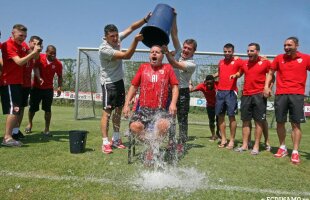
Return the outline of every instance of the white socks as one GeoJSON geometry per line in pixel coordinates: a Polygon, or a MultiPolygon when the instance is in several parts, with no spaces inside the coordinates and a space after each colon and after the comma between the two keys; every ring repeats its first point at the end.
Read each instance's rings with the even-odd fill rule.
{"type": "Polygon", "coordinates": [[[294,153],[298,154],[298,150],[294,150],[293,149],[292,154],[296,154],[294,153]]]}
{"type": "Polygon", "coordinates": [[[112,141],[118,141],[120,138],[120,133],[118,132],[114,132],[112,137],[112,141]]]}
{"type": "Polygon", "coordinates": [[[109,141],[107,137],[103,138],[102,137],[103,143],[103,145],[105,145],[109,144],[109,141]]]}
{"type": "Polygon", "coordinates": [[[280,148],[284,150],[288,150],[287,149],[285,145],[281,145],[280,148]]]}
{"type": "Polygon", "coordinates": [[[18,134],[19,132],[19,127],[15,127],[17,128],[13,128],[12,132],[13,136],[14,134],[18,134]]]}

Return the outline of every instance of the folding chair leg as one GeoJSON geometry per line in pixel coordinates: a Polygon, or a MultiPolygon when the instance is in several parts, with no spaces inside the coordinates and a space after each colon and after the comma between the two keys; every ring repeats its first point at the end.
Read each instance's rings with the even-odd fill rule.
{"type": "Polygon", "coordinates": [[[132,162],[132,148],[131,150],[132,146],[132,142],[133,138],[131,137],[133,137],[131,133],[130,133],[128,137],[129,144],[128,147],[128,164],[131,164],[132,162]]]}

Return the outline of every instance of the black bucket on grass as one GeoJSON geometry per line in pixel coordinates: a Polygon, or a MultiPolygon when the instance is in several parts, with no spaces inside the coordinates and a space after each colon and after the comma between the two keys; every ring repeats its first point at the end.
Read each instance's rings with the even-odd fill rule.
{"type": "Polygon", "coordinates": [[[69,131],[70,151],[72,153],[81,153],[85,152],[85,151],[87,136],[88,131],[80,130],[73,130],[69,131]]]}

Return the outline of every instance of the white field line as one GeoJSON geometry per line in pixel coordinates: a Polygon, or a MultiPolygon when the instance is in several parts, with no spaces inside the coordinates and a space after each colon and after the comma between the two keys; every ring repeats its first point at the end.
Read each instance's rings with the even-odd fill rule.
{"type": "MultiPolygon", "coordinates": [[[[119,185],[120,183],[121,182],[112,180],[108,179],[102,178],[97,178],[92,176],[86,177],[71,176],[41,175],[30,173],[13,172],[2,170],[0,170],[0,176],[7,177],[27,178],[34,179],[44,179],[52,181],[72,181],[77,182],[75,181],[87,183],[115,184],[119,185]]],[[[252,193],[273,194],[279,195],[298,196],[310,196],[310,192],[300,191],[288,191],[271,189],[267,189],[251,188],[235,186],[221,185],[211,185],[209,182],[208,184],[196,189],[215,190],[233,191],[242,192],[252,193]]],[[[128,187],[128,183],[124,182],[128,187]]]]}

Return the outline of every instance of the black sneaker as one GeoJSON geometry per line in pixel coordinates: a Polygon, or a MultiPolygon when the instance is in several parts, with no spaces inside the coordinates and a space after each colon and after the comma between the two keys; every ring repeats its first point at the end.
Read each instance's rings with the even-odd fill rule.
{"type": "Polygon", "coordinates": [[[20,138],[19,139],[19,134],[12,134],[12,138],[15,140],[19,140],[20,138]]]}
{"type": "Polygon", "coordinates": [[[22,139],[26,137],[24,135],[20,130],[17,135],[18,135],[19,139],[22,139]]]}

